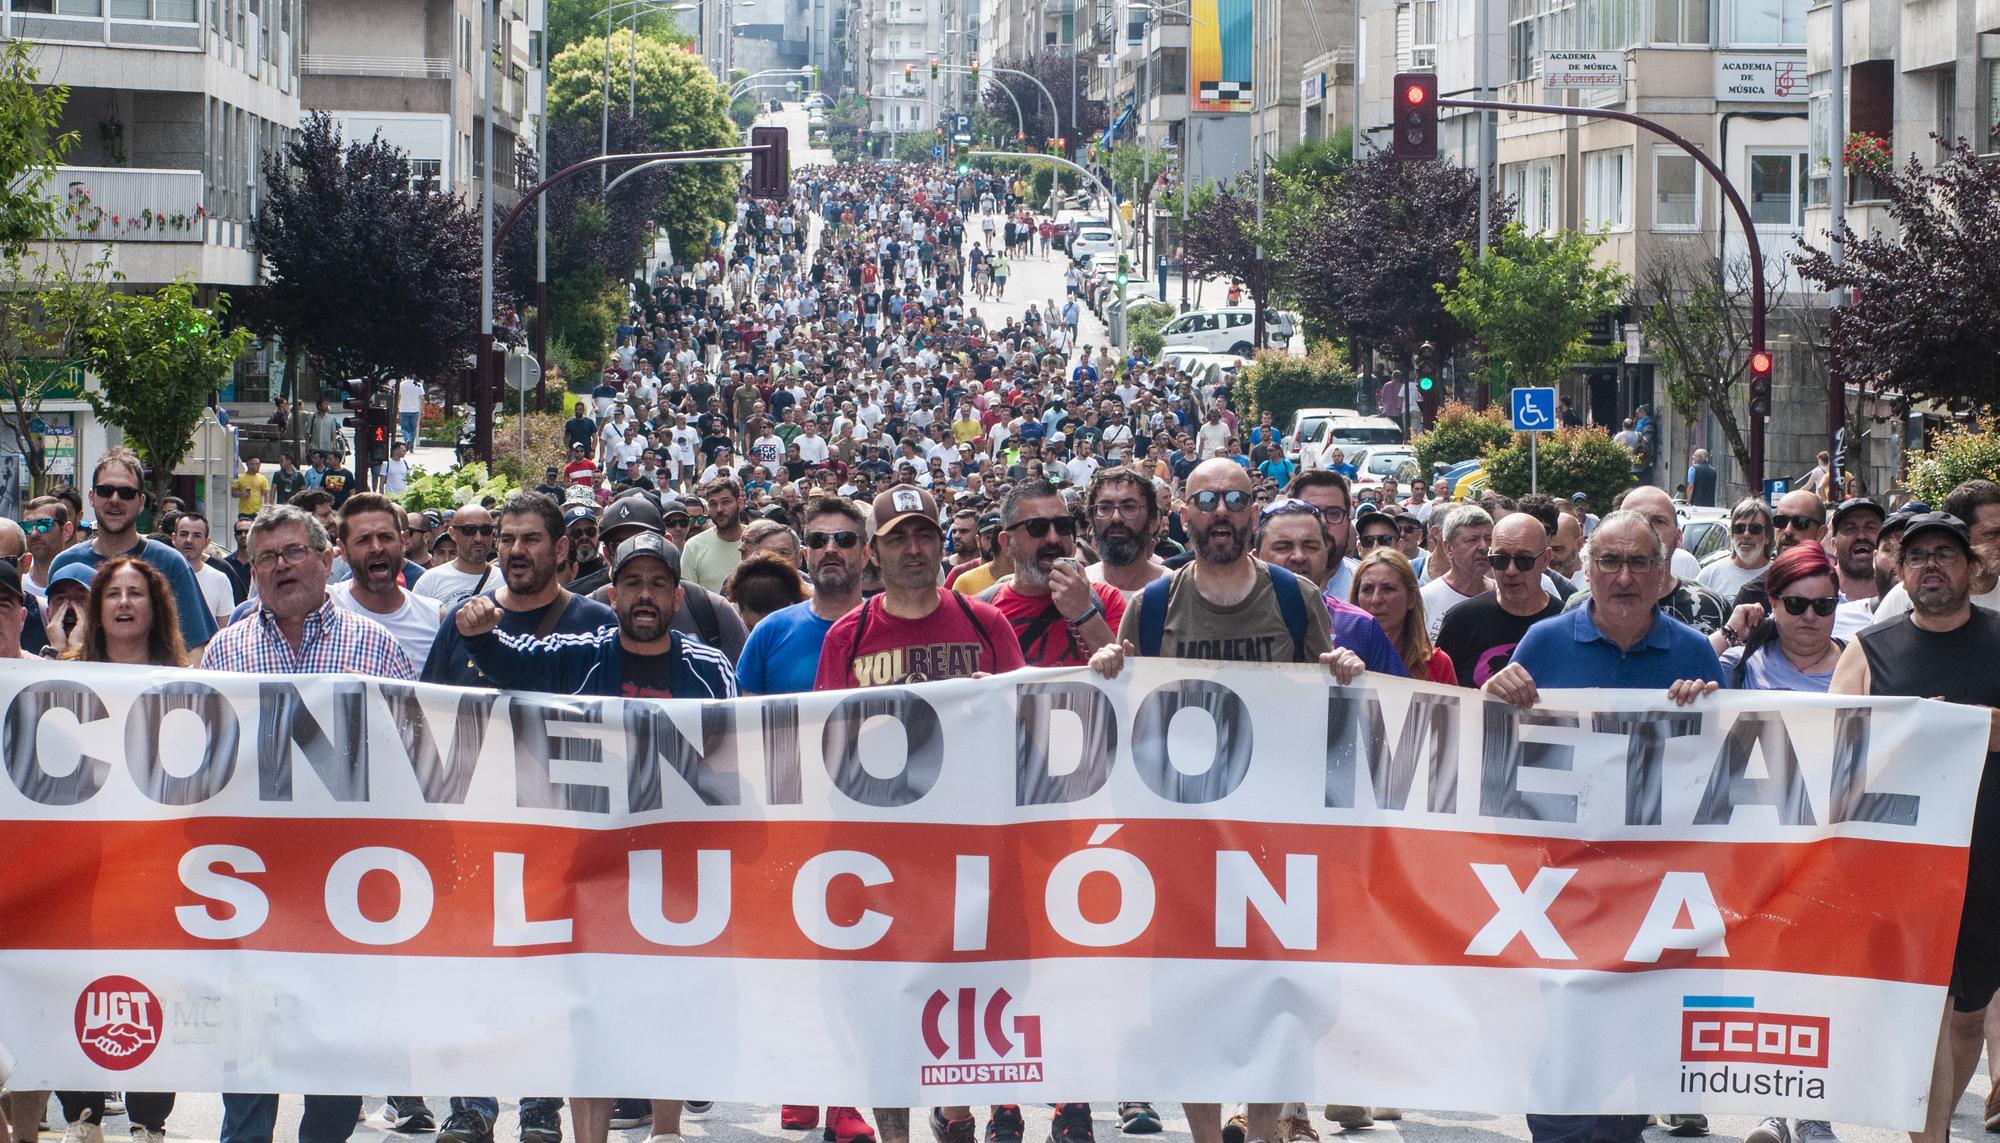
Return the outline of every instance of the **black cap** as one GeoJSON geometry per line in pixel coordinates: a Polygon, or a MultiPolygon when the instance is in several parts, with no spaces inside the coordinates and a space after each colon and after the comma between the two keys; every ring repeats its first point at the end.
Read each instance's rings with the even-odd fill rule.
{"type": "Polygon", "coordinates": [[[562,520],[565,529],[576,523],[584,521],[595,521],[598,515],[597,511],[588,505],[582,504],[572,504],[563,511],[562,520]]]}
{"type": "Polygon", "coordinates": [[[1928,531],[1943,531],[1955,537],[1966,553],[1972,554],[1968,527],[1959,518],[1948,513],[1935,511],[1914,514],[1909,517],[1903,527],[1903,542],[1905,550],[1918,534],[1928,531]]]}
{"type": "Polygon", "coordinates": [[[1866,497],[1856,497],[1843,501],[1836,509],[1832,518],[1832,526],[1837,529],[1840,522],[1845,516],[1857,511],[1870,511],[1886,522],[1888,513],[1878,502],[1866,497]]]}
{"type": "Polygon", "coordinates": [[[1353,519],[1353,528],[1357,534],[1361,528],[1369,523],[1379,521],[1388,523],[1395,527],[1395,517],[1370,504],[1365,506],[1353,519]]]}
{"type": "Polygon", "coordinates": [[[611,570],[614,576],[626,565],[636,559],[655,558],[665,563],[678,580],[681,573],[681,562],[679,549],[657,531],[642,531],[619,544],[615,550],[611,570]]]}
{"type": "Polygon", "coordinates": [[[659,534],[662,529],[662,516],[658,507],[646,498],[638,496],[626,496],[615,500],[603,509],[599,524],[600,534],[604,539],[616,542],[627,538],[633,532],[659,534]]]}
{"type": "Polygon", "coordinates": [[[1886,536],[1900,532],[1914,516],[1933,511],[1928,504],[1918,501],[1910,501],[1888,515],[1883,523],[1880,534],[1886,536]]]}
{"type": "Polygon", "coordinates": [[[996,533],[1000,531],[1002,522],[1000,514],[996,512],[983,514],[978,520],[978,531],[982,533],[996,533]]]}

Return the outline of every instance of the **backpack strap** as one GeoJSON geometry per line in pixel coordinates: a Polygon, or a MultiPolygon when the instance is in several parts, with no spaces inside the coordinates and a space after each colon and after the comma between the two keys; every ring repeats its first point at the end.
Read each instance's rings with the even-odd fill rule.
{"type": "Polygon", "coordinates": [[[944,589],[955,601],[969,624],[978,632],[983,647],[990,660],[997,664],[997,654],[985,625],[981,623],[971,608],[969,600],[963,593],[944,589]]]}
{"type": "Polygon", "coordinates": [[[711,646],[720,649],[722,644],[719,620],[713,602],[706,591],[690,591],[684,597],[691,617],[702,640],[711,646]]]}
{"type": "Polygon", "coordinates": [[[1140,641],[1139,654],[1146,657],[1157,657],[1161,651],[1173,576],[1167,575],[1153,580],[1141,591],[1140,641]]]}
{"type": "Polygon", "coordinates": [[[1271,577],[1279,611],[1294,645],[1293,662],[1306,661],[1305,642],[1309,627],[1298,577],[1287,569],[1275,564],[1265,564],[1271,577]]]}

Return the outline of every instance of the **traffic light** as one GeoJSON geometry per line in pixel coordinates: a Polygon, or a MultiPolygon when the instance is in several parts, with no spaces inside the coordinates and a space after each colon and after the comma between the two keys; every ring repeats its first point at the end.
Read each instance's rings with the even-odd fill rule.
{"type": "Polygon", "coordinates": [[[1435,387],[1436,359],[1436,348],[1433,342],[1425,341],[1418,348],[1418,388],[1426,394],[1435,387]]]}
{"type": "Polygon", "coordinates": [[[904,69],[904,74],[906,83],[913,83],[914,79],[914,65],[906,63],[904,69]]]}
{"type": "Polygon", "coordinates": [[[1393,88],[1395,104],[1391,157],[1398,160],[1436,160],[1438,153],[1438,115],[1437,76],[1432,73],[1400,73],[1395,76],[1393,88]]]}
{"type": "Polygon", "coordinates": [[[945,132],[943,126],[939,125],[934,128],[934,136],[939,139],[943,138],[945,132]]]}
{"type": "Polygon", "coordinates": [[[969,174],[970,166],[968,159],[960,158],[956,167],[956,171],[958,175],[963,176],[969,174]]]}
{"type": "Polygon", "coordinates": [[[365,379],[349,379],[341,383],[343,398],[343,407],[348,410],[358,412],[366,410],[370,403],[370,385],[365,379]]]}
{"type": "Polygon", "coordinates": [[[370,409],[363,414],[363,453],[369,465],[381,464],[388,459],[390,446],[388,410],[370,409]]]}
{"type": "Polygon", "coordinates": [[[980,78],[980,63],[976,56],[970,60],[970,69],[971,83],[975,93],[978,91],[980,78]]]}
{"type": "Polygon", "coordinates": [[[751,196],[758,199],[787,198],[790,194],[788,151],[789,132],[781,126],[757,126],[752,128],[750,146],[760,149],[753,152],[751,162],[751,196]]]}
{"type": "Polygon", "coordinates": [[[1773,357],[1767,350],[1760,348],[1753,351],[1749,359],[1750,375],[1749,410],[1752,415],[1765,416],[1770,414],[1772,402],[1772,379],[1773,357]]]}
{"type": "Polygon", "coordinates": [[[932,57],[929,62],[930,78],[935,82],[940,76],[940,65],[939,61],[936,57],[932,57]]]}
{"type": "Polygon", "coordinates": [[[1118,287],[1122,293],[1129,281],[1129,255],[1125,253],[1120,253],[1118,267],[1115,280],[1118,287]]]}

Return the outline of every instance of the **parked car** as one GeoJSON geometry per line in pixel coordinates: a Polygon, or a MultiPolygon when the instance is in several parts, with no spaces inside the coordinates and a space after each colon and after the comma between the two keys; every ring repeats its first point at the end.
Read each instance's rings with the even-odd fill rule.
{"type": "Polygon", "coordinates": [[[1098,226],[1087,226],[1080,228],[1069,246],[1070,256],[1075,260],[1107,254],[1112,256],[1110,260],[1114,265],[1119,244],[1115,232],[1108,227],[1098,226]]]}
{"type": "Polygon", "coordinates": [[[1327,424],[1332,418],[1359,416],[1358,410],[1347,408],[1323,407],[1308,407],[1296,410],[1284,437],[1287,459],[1297,464],[1303,449],[1312,448],[1316,458],[1318,442],[1324,437],[1327,424]]]}
{"type": "Polygon", "coordinates": [[[1345,449],[1345,461],[1356,469],[1356,475],[1352,483],[1355,500],[1363,499],[1370,491],[1379,487],[1384,479],[1393,478],[1406,490],[1421,473],[1414,454],[1406,445],[1394,445],[1345,449]]]}
{"type": "Polygon", "coordinates": [[[1237,371],[1249,363],[1249,359],[1237,355],[1180,347],[1163,348],[1160,359],[1165,363],[1172,364],[1199,385],[1207,387],[1233,379],[1237,371]]]}
{"type": "Polygon", "coordinates": [[[831,99],[822,92],[807,93],[803,101],[804,106],[809,110],[823,110],[831,106],[831,99]]]}
{"type": "MultiPolygon", "coordinates": [[[[1188,346],[1248,356],[1253,354],[1254,311],[1249,307],[1227,307],[1218,309],[1198,310],[1179,315],[1162,329],[1163,344],[1170,346],[1188,346]]],[[[1297,327],[1289,314],[1275,310],[1266,312],[1266,343],[1268,348],[1282,349],[1288,345],[1297,327]]]]}
{"type": "Polygon", "coordinates": [[[1404,445],[1403,427],[1392,419],[1376,416],[1331,417],[1319,445],[1322,452],[1334,447],[1340,447],[1351,456],[1357,447],[1389,445],[1404,445]]]}
{"type": "Polygon", "coordinates": [[[1681,506],[1677,512],[1682,531],[1682,547],[1704,563],[1716,557],[1727,558],[1731,545],[1729,509],[1719,508],[1681,506]]]}

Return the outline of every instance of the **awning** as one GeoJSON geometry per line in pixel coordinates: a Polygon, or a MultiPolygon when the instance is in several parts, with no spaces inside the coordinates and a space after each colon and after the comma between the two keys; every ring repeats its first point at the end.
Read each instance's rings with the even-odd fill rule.
{"type": "Polygon", "coordinates": [[[1119,133],[1121,129],[1133,113],[1134,105],[1128,104],[1115,118],[1106,129],[1102,138],[1102,142],[1109,143],[1111,139],[1119,133]]]}

